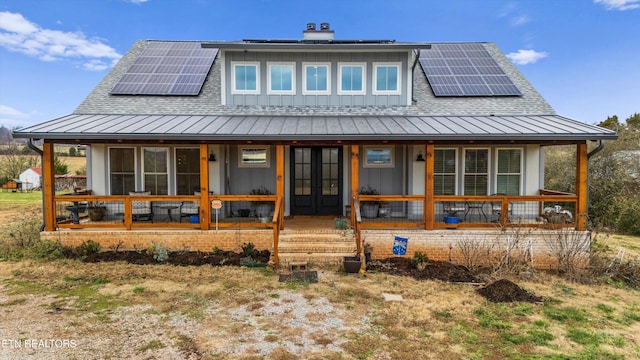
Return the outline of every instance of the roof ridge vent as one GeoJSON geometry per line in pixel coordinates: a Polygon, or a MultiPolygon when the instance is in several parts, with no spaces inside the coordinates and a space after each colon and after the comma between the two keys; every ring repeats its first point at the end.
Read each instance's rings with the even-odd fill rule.
{"type": "Polygon", "coordinates": [[[330,29],[330,24],[325,22],[320,24],[320,30],[316,29],[316,23],[307,23],[306,30],[303,31],[303,40],[308,41],[334,41],[334,31],[330,29]]]}

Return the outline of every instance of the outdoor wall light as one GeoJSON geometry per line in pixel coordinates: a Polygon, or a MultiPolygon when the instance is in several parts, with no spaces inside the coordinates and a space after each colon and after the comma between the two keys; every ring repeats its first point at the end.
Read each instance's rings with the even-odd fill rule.
{"type": "Polygon", "coordinates": [[[425,160],[422,154],[422,152],[419,152],[415,161],[420,162],[424,162],[425,160]]]}
{"type": "Polygon", "coordinates": [[[217,161],[216,158],[215,154],[213,153],[212,152],[209,156],[208,161],[213,162],[217,161]]]}

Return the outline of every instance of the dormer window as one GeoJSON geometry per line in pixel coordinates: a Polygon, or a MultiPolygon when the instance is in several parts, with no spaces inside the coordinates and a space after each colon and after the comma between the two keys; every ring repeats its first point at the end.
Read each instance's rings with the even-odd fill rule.
{"type": "Polygon", "coordinates": [[[326,95],[330,94],[331,83],[330,82],[330,63],[303,63],[303,95],[326,95]]]}
{"type": "Polygon", "coordinates": [[[268,63],[268,94],[295,94],[295,78],[294,63],[268,63]]]}
{"type": "Polygon", "coordinates": [[[244,62],[242,63],[232,63],[233,72],[232,77],[232,92],[239,94],[260,94],[260,89],[259,62],[244,62]]]}
{"type": "Polygon", "coordinates": [[[340,83],[338,89],[338,94],[345,95],[364,95],[366,86],[365,74],[366,70],[366,63],[339,63],[338,76],[340,83]]]}
{"type": "Polygon", "coordinates": [[[392,94],[400,94],[401,79],[399,75],[400,73],[400,63],[374,63],[373,84],[374,82],[373,94],[387,95],[392,94]]]}

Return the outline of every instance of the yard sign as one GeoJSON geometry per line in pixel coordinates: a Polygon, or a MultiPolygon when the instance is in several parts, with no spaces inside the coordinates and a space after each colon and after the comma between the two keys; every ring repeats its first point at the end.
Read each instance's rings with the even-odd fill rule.
{"type": "Polygon", "coordinates": [[[408,238],[401,237],[399,236],[395,236],[392,251],[394,255],[398,255],[403,256],[406,254],[406,251],[408,243],[408,238]]]}

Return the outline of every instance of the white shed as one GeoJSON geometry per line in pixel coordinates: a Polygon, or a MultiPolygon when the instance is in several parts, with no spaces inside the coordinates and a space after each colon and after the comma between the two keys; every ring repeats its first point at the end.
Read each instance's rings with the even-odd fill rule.
{"type": "Polygon", "coordinates": [[[22,183],[22,187],[24,191],[32,190],[36,188],[40,188],[41,184],[41,177],[42,175],[41,168],[32,167],[24,171],[19,175],[19,179],[22,183]]]}

